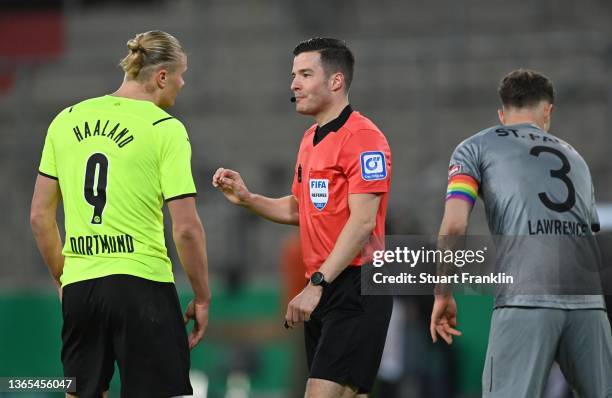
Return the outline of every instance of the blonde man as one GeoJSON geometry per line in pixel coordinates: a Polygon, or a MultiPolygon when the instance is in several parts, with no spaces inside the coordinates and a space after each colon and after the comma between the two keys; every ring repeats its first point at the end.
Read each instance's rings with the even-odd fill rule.
{"type": "Polygon", "coordinates": [[[127,43],[129,53],[120,63],[126,75],[122,84],[113,94],[86,100],[65,109],[57,115],[48,129],[31,207],[31,225],[40,251],[49,268],[63,300],[62,360],[66,377],[76,377],[76,397],[105,397],[117,361],[122,383],[121,396],[166,397],[193,393],[188,376],[190,364],[189,350],[202,339],[207,323],[210,298],[204,230],[196,210],[195,201],[196,191],[190,167],[191,149],[184,125],[163,110],[173,105],[184,83],[182,75],[187,70],[187,58],[178,40],[166,32],[151,31],[139,34],[127,43]],[[162,204],[166,201],[172,218],[174,239],[179,256],[193,288],[194,296],[183,317],[175,288],[172,267],[164,242],[162,204]],[[56,208],[63,199],[66,235],[63,246],[56,220],[56,208]],[[184,325],[190,319],[195,320],[192,332],[187,336],[184,325]]]}

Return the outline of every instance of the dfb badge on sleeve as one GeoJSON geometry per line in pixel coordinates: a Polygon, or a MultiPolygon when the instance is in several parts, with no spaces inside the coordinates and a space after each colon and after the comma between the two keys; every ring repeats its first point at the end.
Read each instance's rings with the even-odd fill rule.
{"type": "Polygon", "coordinates": [[[362,177],[365,181],[379,180],[384,180],[387,176],[387,169],[386,165],[385,156],[383,152],[379,151],[367,151],[360,154],[361,173],[362,177]]]}

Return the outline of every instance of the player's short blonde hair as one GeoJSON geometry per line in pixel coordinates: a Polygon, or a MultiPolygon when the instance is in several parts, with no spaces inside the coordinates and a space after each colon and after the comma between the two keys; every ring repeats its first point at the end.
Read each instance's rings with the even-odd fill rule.
{"type": "Polygon", "coordinates": [[[137,34],[137,35],[126,43],[129,51],[125,58],[121,60],[120,65],[126,74],[127,80],[135,80],[144,81],[148,79],[151,71],[158,67],[165,67],[171,69],[179,62],[185,53],[179,41],[173,36],[168,33],[157,30],[137,34]]]}

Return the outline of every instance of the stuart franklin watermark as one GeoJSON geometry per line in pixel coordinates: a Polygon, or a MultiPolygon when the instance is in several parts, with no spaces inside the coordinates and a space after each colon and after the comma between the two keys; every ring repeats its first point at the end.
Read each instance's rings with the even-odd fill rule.
{"type": "MultiPolygon", "coordinates": [[[[393,250],[377,250],[373,252],[373,266],[379,268],[387,264],[403,264],[413,268],[419,265],[446,264],[459,268],[472,264],[482,265],[486,260],[487,247],[475,250],[457,250],[427,249],[423,247],[416,249],[405,247],[397,247],[393,250]]],[[[373,272],[372,281],[376,284],[502,284],[511,284],[515,282],[513,276],[502,273],[489,273],[488,275],[472,274],[468,272],[454,273],[447,275],[436,275],[429,272],[421,272],[417,274],[405,272],[391,275],[387,275],[382,272],[373,272]]]]}
{"type": "Polygon", "coordinates": [[[368,253],[371,265],[362,268],[362,295],[427,295],[440,285],[445,285],[459,293],[472,294],[517,295],[587,295],[612,293],[612,236],[591,237],[537,236],[518,235],[508,236],[494,235],[490,236],[467,235],[460,238],[429,235],[388,235],[383,245],[376,246],[368,253]]]}

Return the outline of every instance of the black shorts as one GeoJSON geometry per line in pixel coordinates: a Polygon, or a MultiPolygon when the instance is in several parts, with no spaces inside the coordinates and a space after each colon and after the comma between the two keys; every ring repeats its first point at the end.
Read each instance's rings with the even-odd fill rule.
{"type": "Polygon", "coordinates": [[[174,283],[156,282],[128,275],[113,275],[69,284],[64,288],[62,307],[64,322],[62,332],[63,345],[61,354],[65,377],[76,377],[76,394],[79,398],[100,397],[102,392],[107,390],[114,371],[114,364],[116,360],[120,373],[122,398],[143,397],[167,397],[193,394],[189,379],[190,357],[186,331],[174,283]]]}
{"type": "Polygon", "coordinates": [[[359,267],[348,267],[324,291],[320,302],[311,315],[311,320],[305,323],[305,341],[310,377],[327,380],[357,388],[359,393],[369,393],[376,378],[381,359],[393,305],[393,296],[361,296],[361,276],[359,267]]]}

